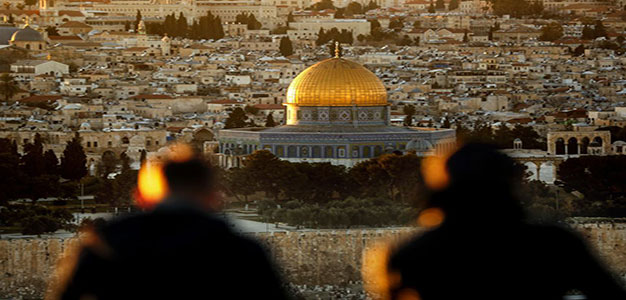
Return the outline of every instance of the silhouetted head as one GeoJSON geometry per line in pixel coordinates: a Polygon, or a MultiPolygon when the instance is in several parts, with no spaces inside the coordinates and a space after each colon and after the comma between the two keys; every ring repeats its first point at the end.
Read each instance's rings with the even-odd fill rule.
{"type": "Polygon", "coordinates": [[[163,171],[167,183],[169,194],[169,198],[173,201],[191,201],[206,208],[215,209],[214,204],[216,195],[214,187],[214,174],[213,170],[206,162],[199,158],[194,157],[183,161],[168,161],[163,167],[163,171]]]}
{"type": "Polygon", "coordinates": [[[452,221],[461,219],[478,221],[499,219],[518,220],[522,218],[522,212],[520,204],[515,194],[516,187],[521,181],[523,174],[523,167],[517,164],[509,157],[491,145],[473,143],[465,145],[447,159],[445,168],[448,174],[448,183],[445,188],[432,194],[430,202],[430,206],[440,207],[446,213],[446,220],[452,221]]]}

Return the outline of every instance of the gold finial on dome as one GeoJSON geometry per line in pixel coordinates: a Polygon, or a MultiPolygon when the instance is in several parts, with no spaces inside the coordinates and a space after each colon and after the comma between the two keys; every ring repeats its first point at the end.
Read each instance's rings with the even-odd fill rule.
{"type": "Polygon", "coordinates": [[[335,58],[339,58],[340,56],[340,45],[338,41],[335,41],[335,58]]]}

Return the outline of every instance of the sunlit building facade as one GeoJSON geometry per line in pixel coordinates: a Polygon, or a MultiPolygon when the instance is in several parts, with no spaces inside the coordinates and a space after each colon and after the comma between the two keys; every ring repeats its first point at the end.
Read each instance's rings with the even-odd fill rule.
{"type": "Polygon", "coordinates": [[[319,62],[300,73],[289,86],[285,103],[285,115],[286,125],[270,128],[248,128],[220,130],[218,134],[220,163],[223,167],[238,167],[245,156],[259,149],[267,150],[282,159],[294,162],[325,162],[350,167],[361,161],[375,157],[384,153],[413,151],[422,156],[445,151],[454,147],[456,139],[454,130],[448,129],[416,128],[390,126],[390,109],[387,99],[387,91],[377,76],[359,64],[343,58],[336,57],[319,62]]]}

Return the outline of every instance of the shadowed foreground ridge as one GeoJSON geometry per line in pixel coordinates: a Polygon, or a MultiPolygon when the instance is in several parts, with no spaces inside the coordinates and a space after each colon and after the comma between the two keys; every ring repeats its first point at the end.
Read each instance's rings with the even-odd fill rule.
{"type": "Polygon", "coordinates": [[[407,295],[419,296],[422,300],[443,299],[462,299],[469,295],[483,299],[561,299],[568,291],[577,290],[583,293],[590,299],[626,299],[626,292],[590,252],[586,245],[574,234],[556,226],[532,225],[525,222],[519,202],[514,192],[516,183],[521,173],[510,158],[485,145],[468,144],[448,159],[446,166],[450,179],[447,187],[433,193],[429,205],[443,211],[445,219],[441,225],[412,240],[394,253],[389,262],[390,278],[398,278],[390,285],[392,298],[401,299],[407,295]]]}

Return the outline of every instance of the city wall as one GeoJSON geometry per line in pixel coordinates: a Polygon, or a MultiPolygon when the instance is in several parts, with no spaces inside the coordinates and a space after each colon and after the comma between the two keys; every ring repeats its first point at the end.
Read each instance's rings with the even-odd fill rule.
{"type": "MultiPolygon", "coordinates": [[[[381,240],[396,240],[408,237],[417,231],[407,229],[383,229],[379,230],[331,230],[304,232],[262,233],[254,235],[270,248],[275,259],[282,269],[286,277],[295,284],[317,285],[329,284],[338,285],[361,279],[361,262],[364,249],[381,240]]],[[[58,260],[66,250],[76,245],[78,239],[26,239],[0,240],[0,298],[4,298],[20,296],[26,299],[33,298],[41,298],[58,260]]],[[[626,274],[626,223],[607,223],[598,222],[573,225],[598,251],[607,264],[620,274],[626,274]]]]}

